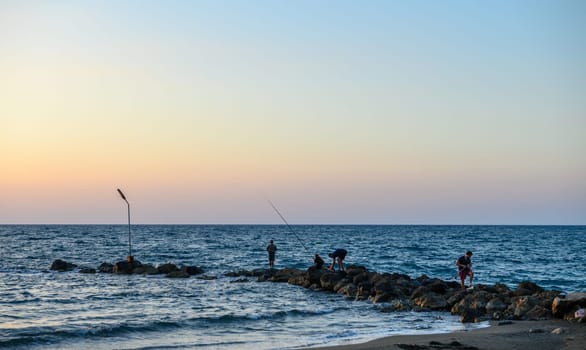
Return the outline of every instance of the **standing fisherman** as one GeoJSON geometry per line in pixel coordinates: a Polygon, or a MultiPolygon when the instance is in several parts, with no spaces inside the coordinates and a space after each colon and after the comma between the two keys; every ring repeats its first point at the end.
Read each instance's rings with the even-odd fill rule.
{"type": "Polygon", "coordinates": [[[269,268],[274,268],[275,255],[277,250],[277,246],[274,244],[273,240],[270,240],[269,244],[266,248],[266,249],[268,253],[269,264],[269,268]]]}
{"type": "Polygon", "coordinates": [[[456,264],[458,267],[458,272],[461,283],[461,287],[465,289],[465,280],[468,275],[469,280],[470,284],[469,287],[472,287],[473,277],[474,275],[472,269],[472,264],[471,259],[472,255],[473,255],[471,251],[467,251],[466,254],[460,257],[456,260],[456,264]]]}

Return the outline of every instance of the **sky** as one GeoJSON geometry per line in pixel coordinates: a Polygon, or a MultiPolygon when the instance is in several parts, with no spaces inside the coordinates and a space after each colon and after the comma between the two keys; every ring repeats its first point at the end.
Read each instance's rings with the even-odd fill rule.
{"type": "Polygon", "coordinates": [[[115,190],[120,187],[130,200],[133,224],[282,224],[268,202],[272,200],[290,224],[586,224],[586,1],[537,1],[391,1],[0,1],[0,224],[126,224],[126,206],[115,190]]]}

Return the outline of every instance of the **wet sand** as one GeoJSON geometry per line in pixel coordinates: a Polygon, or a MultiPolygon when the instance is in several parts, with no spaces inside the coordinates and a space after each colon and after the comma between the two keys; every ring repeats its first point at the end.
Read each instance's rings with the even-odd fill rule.
{"type": "Polygon", "coordinates": [[[392,336],[378,339],[361,344],[319,347],[313,349],[326,350],[436,350],[440,349],[459,350],[501,350],[505,349],[520,350],[586,350],[586,323],[573,323],[561,320],[547,320],[545,321],[514,321],[510,323],[500,324],[496,322],[491,322],[491,327],[453,333],[421,335],[392,336]]]}

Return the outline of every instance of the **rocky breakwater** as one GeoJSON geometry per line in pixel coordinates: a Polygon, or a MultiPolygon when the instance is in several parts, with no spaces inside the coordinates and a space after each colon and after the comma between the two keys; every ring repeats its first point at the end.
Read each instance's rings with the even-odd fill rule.
{"type": "Polygon", "coordinates": [[[338,293],[349,299],[360,301],[368,301],[381,305],[382,312],[407,311],[447,311],[460,316],[461,322],[477,322],[487,320],[539,320],[555,318],[573,319],[582,322],[586,322],[584,317],[575,318],[576,310],[586,306],[586,293],[574,293],[566,296],[558,291],[548,291],[529,281],[521,282],[514,290],[503,284],[488,285],[476,284],[474,288],[462,289],[457,281],[447,281],[423,275],[417,278],[397,273],[380,273],[369,271],[365,267],[351,265],[343,272],[332,272],[311,267],[305,271],[294,269],[242,271],[226,274],[231,277],[246,276],[255,276],[259,282],[285,282],[318,291],[338,293]]]}
{"type": "MultiPolygon", "coordinates": [[[[80,273],[104,273],[123,274],[128,275],[132,274],[149,275],[164,275],[170,278],[187,278],[194,275],[200,275],[205,271],[201,268],[196,266],[180,266],[170,263],[166,263],[155,267],[153,264],[143,264],[137,260],[131,261],[133,262],[120,261],[113,264],[107,263],[103,263],[97,267],[97,269],[86,267],[80,267],[79,270],[80,273]]],[[[51,264],[50,270],[62,272],[67,271],[71,271],[78,268],[78,265],[58,259],[51,264]]]]}

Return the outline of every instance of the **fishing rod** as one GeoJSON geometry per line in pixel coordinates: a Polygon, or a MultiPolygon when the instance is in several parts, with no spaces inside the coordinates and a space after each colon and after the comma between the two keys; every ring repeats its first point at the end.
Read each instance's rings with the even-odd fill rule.
{"type": "Polygon", "coordinates": [[[302,241],[298,236],[291,226],[289,224],[282,214],[279,211],[275,205],[269,200],[268,201],[269,203],[282,220],[300,243],[308,254],[309,252],[309,251],[302,241]]]}
{"type": "Polygon", "coordinates": [[[131,243],[131,235],[130,216],[130,205],[126,197],[123,192],[119,189],[117,189],[117,191],[124,201],[126,202],[128,210],[128,237],[129,253],[127,259],[129,263],[133,261],[131,243]]]}

